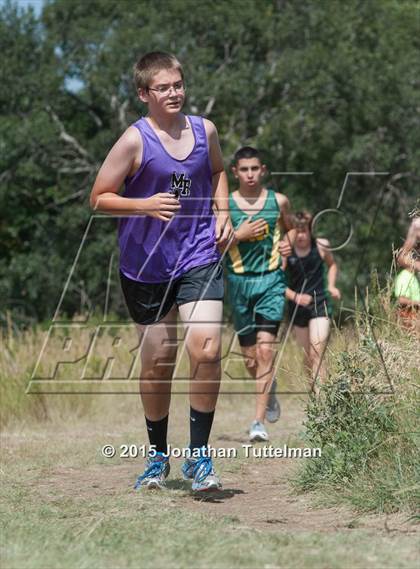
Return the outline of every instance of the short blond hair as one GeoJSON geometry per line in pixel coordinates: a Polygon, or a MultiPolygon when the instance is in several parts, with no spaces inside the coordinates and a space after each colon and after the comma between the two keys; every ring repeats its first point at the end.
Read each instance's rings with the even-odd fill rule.
{"type": "Polygon", "coordinates": [[[133,68],[134,76],[134,82],[136,89],[147,89],[153,77],[161,70],[174,69],[178,70],[180,73],[183,80],[184,78],[183,70],[181,64],[175,56],[169,53],[163,52],[150,52],[141,57],[136,63],[133,68]]]}

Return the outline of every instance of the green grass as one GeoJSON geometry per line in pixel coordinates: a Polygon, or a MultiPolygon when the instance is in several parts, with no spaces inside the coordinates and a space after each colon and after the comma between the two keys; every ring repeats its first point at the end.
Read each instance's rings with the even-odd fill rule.
{"type": "MultiPolygon", "coordinates": [[[[233,480],[232,486],[240,490],[247,476],[255,485],[248,486],[245,496],[267,485],[266,503],[272,503],[273,523],[258,523],[265,517],[252,515],[261,507],[257,499],[241,507],[241,492],[210,508],[197,502],[177,476],[177,462],[167,493],[145,495],[133,492],[132,486],[143,460],[105,459],[98,452],[102,444],[144,443],[144,429],[137,395],[27,395],[25,391],[44,339],[43,328],[4,335],[0,363],[1,423],[6,433],[2,441],[1,480],[1,538],[0,561],[2,569],[79,568],[172,567],[330,569],[394,568],[411,569],[416,567],[418,551],[413,529],[416,518],[412,513],[417,490],[416,470],[415,409],[418,379],[415,344],[390,324],[389,308],[373,296],[380,329],[381,349],[396,392],[392,396],[379,394],[387,381],[365,324],[359,318],[355,327],[336,333],[327,351],[332,375],[319,400],[308,403],[306,429],[302,429],[302,412],[297,396],[283,400],[283,419],[270,429],[274,445],[302,446],[302,434],[307,437],[306,446],[323,446],[322,459],[298,461],[292,467],[277,463],[277,471],[261,470],[261,461],[240,459],[222,462],[217,466],[223,480],[233,480]],[[351,505],[355,510],[346,510],[347,527],[340,522],[340,513],[334,514],[340,529],[335,530],[320,520],[299,530],[275,519],[298,514],[293,505],[299,499],[288,485],[292,476],[298,477],[298,491],[312,491],[303,497],[309,510],[318,502],[351,505]],[[360,524],[362,510],[404,513],[404,532],[360,524]],[[360,397],[360,384],[369,387],[369,395],[360,397]]],[[[253,412],[252,382],[230,381],[224,378],[224,393],[216,417],[215,437],[225,435],[224,446],[238,446],[253,412]],[[229,393],[243,389],[244,395],[229,393]]],[[[288,344],[279,374],[281,388],[300,391],[304,388],[301,354],[293,343],[288,344]]],[[[186,443],[187,396],[175,395],[170,421],[171,443],[180,446],[186,443]]],[[[63,355],[59,342],[52,346],[51,359],[44,363],[46,369],[63,355]]],[[[236,378],[245,372],[240,359],[230,365],[229,372],[236,378]]],[[[83,333],[75,339],[77,349],[87,341],[83,333]]],[[[77,370],[69,368],[65,374],[77,380],[77,370]]],[[[187,362],[182,361],[180,374],[185,373],[187,362]]],[[[183,385],[175,382],[175,392],[183,385]]]]}
{"type": "Polygon", "coordinates": [[[92,494],[91,481],[80,484],[80,476],[72,483],[72,472],[78,468],[99,466],[102,461],[97,452],[100,435],[66,439],[63,432],[58,431],[42,440],[40,431],[31,443],[30,437],[24,442],[14,444],[3,462],[2,505],[2,537],[1,560],[3,569],[119,568],[132,567],[153,568],[168,567],[229,568],[233,567],[252,568],[268,567],[301,568],[411,568],[415,566],[416,548],[412,538],[399,535],[398,539],[357,529],[327,533],[315,531],[307,532],[263,531],[241,524],[236,516],[215,516],[190,507],[193,499],[185,489],[172,489],[162,493],[134,493],[125,482],[118,484],[119,462],[108,464],[109,477],[118,481],[113,490],[92,494]],[[47,477],[55,471],[68,468],[65,488],[47,477]]]}
{"type": "MultiPolygon", "coordinates": [[[[89,515],[77,508],[72,511],[67,507],[65,515],[58,513],[63,508],[62,504],[32,515],[28,512],[24,520],[19,515],[14,523],[8,523],[7,536],[12,536],[13,542],[4,550],[2,567],[7,568],[73,568],[172,567],[223,568],[240,567],[244,568],[279,567],[302,569],[307,567],[350,568],[382,567],[391,569],[414,567],[414,550],[409,556],[400,553],[408,544],[408,538],[400,538],[398,549],[392,540],[381,538],[372,539],[367,535],[355,530],[350,536],[340,533],[328,536],[316,534],[293,535],[262,533],[257,534],[251,530],[236,528],[230,519],[215,521],[198,514],[162,509],[161,504],[152,499],[147,507],[139,508],[131,503],[132,513],[125,515],[109,515],[102,504],[89,504],[89,515]]],[[[125,505],[119,501],[115,506],[125,505]]]]}

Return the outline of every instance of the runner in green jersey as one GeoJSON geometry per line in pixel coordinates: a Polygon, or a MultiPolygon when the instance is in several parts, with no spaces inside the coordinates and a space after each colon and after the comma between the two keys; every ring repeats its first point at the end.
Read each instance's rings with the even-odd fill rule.
{"type": "Polygon", "coordinates": [[[412,221],[404,244],[397,256],[397,262],[400,267],[404,269],[396,278],[394,292],[396,298],[398,303],[398,319],[402,326],[411,332],[416,333],[420,338],[420,216],[416,216],[412,221]]]}
{"type": "Polygon", "coordinates": [[[229,249],[227,257],[227,271],[228,297],[232,308],[234,324],[248,371],[257,382],[257,395],[255,419],[250,426],[250,441],[268,441],[268,436],[264,423],[265,419],[271,422],[278,420],[281,411],[275,395],[276,383],[272,373],[275,354],[274,344],[280,323],[283,317],[286,285],[278,247],[282,225],[287,231],[290,227],[289,216],[289,202],[286,196],[263,187],[262,180],[267,168],[262,164],[258,150],[251,147],[243,147],[235,153],[233,172],[239,183],[239,188],[230,194],[229,203],[231,220],[235,231],[235,238],[229,249]]]}

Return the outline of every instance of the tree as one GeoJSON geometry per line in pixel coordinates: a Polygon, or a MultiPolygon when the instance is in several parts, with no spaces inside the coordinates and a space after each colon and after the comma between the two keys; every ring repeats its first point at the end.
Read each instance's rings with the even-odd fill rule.
{"type": "MultiPolygon", "coordinates": [[[[335,206],[347,171],[388,171],[389,177],[351,177],[342,206],[355,225],[355,237],[338,255],[342,269],[341,280],[349,303],[360,251],[365,250],[364,276],[374,264],[385,275],[391,264],[391,243],[398,246],[417,190],[420,140],[417,96],[420,73],[418,57],[418,7],[415,1],[397,2],[380,0],[318,3],[283,0],[236,2],[174,1],[170,2],[111,0],[49,0],[39,18],[9,2],[1,7],[0,38],[2,53],[7,63],[1,74],[1,204],[5,213],[0,233],[2,247],[0,293],[7,306],[18,306],[39,320],[52,317],[90,217],[88,198],[98,167],[115,140],[144,110],[137,101],[131,77],[131,67],[140,54],[158,48],[176,53],[184,65],[187,79],[188,111],[210,117],[218,127],[227,164],[238,146],[251,143],[263,149],[271,171],[314,171],[314,176],[274,177],[270,182],[289,195],[295,208],[306,206],[314,211],[335,206]],[[375,230],[368,234],[375,213],[375,230]]],[[[115,223],[96,219],[78,262],[62,309],[69,314],[104,305],[107,294],[105,283],[111,253],[116,250],[115,223]]],[[[324,218],[322,229],[332,242],[339,229],[336,217],[324,218]]],[[[117,300],[112,309],[122,310],[117,300]]]]}

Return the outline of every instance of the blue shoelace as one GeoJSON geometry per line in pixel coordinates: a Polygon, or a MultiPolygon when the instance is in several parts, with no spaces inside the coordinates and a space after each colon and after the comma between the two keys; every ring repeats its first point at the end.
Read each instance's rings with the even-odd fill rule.
{"type": "Polygon", "coordinates": [[[165,459],[160,461],[155,461],[151,462],[143,474],[138,477],[135,487],[136,487],[145,479],[151,477],[159,476],[163,472],[165,468],[166,463],[165,459]]]}
{"type": "Polygon", "coordinates": [[[199,482],[203,481],[212,471],[213,466],[212,465],[212,461],[210,457],[202,457],[198,459],[194,465],[193,470],[193,476],[195,481],[199,482]],[[196,476],[202,466],[203,468],[196,480],[196,476]]]}

